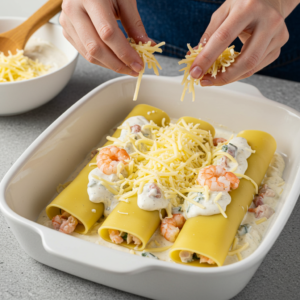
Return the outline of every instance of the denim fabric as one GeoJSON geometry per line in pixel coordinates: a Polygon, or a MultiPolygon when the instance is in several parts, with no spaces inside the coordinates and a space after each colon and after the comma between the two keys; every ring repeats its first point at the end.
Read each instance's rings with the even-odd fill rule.
{"type": "MultiPolygon", "coordinates": [[[[209,23],[211,16],[215,10],[217,10],[224,1],[218,0],[137,0],[138,9],[146,29],[148,36],[157,41],[165,41],[166,45],[163,50],[163,55],[180,58],[183,58],[187,51],[187,42],[193,46],[197,45],[201,37],[209,23]]],[[[300,81],[300,5],[287,17],[286,22],[290,36],[288,43],[282,47],[280,57],[271,64],[258,73],[261,74],[289,80],[300,81]]],[[[240,51],[242,45],[238,38],[233,43],[236,47],[236,51],[240,51]]],[[[120,24],[121,29],[124,30],[120,24]]]]}

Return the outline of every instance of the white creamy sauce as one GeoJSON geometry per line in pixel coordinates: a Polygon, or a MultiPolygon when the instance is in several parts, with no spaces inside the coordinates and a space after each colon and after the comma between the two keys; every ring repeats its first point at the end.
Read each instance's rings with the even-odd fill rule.
{"type": "MultiPolygon", "coordinates": [[[[248,232],[242,235],[240,234],[237,235],[238,241],[238,245],[242,245],[248,243],[250,246],[243,251],[241,253],[243,259],[247,257],[253,253],[258,247],[260,243],[263,238],[266,231],[272,221],[273,215],[263,223],[257,224],[255,223],[260,219],[255,217],[255,214],[247,212],[241,224],[251,226],[248,232]]],[[[281,155],[277,153],[275,153],[272,160],[270,165],[266,173],[266,176],[263,181],[263,184],[266,184],[275,192],[276,196],[274,197],[269,197],[265,196],[263,199],[263,203],[268,205],[275,210],[276,215],[276,208],[282,192],[283,191],[284,181],[281,176],[285,167],[285,163],[281,155]],[[267,176],[271,174],[271,177],[267,176]]],[[[236,255],[232,256],[227,256],[224,265],[232,264],[239,261],[236,255]]],[[[250,207],[254,207],[256,206],[252,203],[250,207]]]]}
{"type": "Polygon", "coordinates": [[[221,212],[220,211],[217,205],[214,201],[214,200],[219,193],[223,194],[217,202],[225,212],[226,210],[227,205],[229,205],[231,201],[231,197],[228,192],[224,191],[225,192],[211,191],[209,194],[209,198],[210,199],[206,200],[204,195],[199,193],[198,194],[193,200],[202,205],[205,207],[204,209],[200,207],[190,203],[188,205],[185,214],[186,219],[194,217],[201,215],[211,215],[218,214],[221,212]]]}
{"type": "Polygon", "coordinates": [[[67,56],[60,50],[51,43],[36,37],[31,37],[28,41],[25,47],[24,51],[24,55],[28,57],[33,60],[37,60],[43,64],[46,65],[50,65],[51,67],[50,71],[54,71],[67,64],[68,60],[67,56]]]}
{"type": "Polygon", "coordinates": [[[169,200],[165,198],[163,194],[160,189],[160,192],[157,191],[157,188],[159,189],[159,187],[155,184],[151,183],[147,183],[144,187],[142,193],[138,195],[138,201],[137,203],[140,208],[144,210],[150,211],[159,210],[166,208],[169,204],[169,200]],[[158,188],[153,187],[153,185],[154,185],[158,188]]]}
{"type": "Polygon", "coordinates": [[[88,177],[89,181],[87,189],[90,201],[94,202],[95,203],[103,203],[105,208],[104,211],[104,215],[106,218],[119,202],[110,191],[107,190],[105,186],[102,185],[100,181],[94,178],[93,175],[95,175],[106,180],[107,181],[114,182],[119,180],[117,175],[115,174],[107,175],[103,173],[100,169],[96,168],[90,172],[88,177]]]}
{"type": "MultiPolygon", "coordinates": [[[[140,129],[143,136],[146,138],[152,139],[151,133],[151,129],[143,128],[143,126],[149,124],[149,122],[145,117],[141,116],[135,116],[130,118],[129,118],[123,122],[121,126],[125,126],[129,125],[131,129],[131,134],[132,132],[135,136],[136,141],[137,140],[141,138],[139,134],[136,131],[140,129]]],[[[131,142],[127,142],[126,146],[124,147],[128,154],[135,152],[131,142]]],[[[128,129],[122,129],[119,139],[119,140],[124,141],[128,133],[128,129]]],[[[144,144],[140,144],[138,148],[143,151],[144,151],[144,144]]]]}
{"type": "MultiPolygon", "coordinates": [[[[237,149],[234,157],[237,161],[238,165],[235,171],[234,170],[235,173],[244,174],[248,167],[247,159],[248,159],[251,154],[251,147],[250,147],[245,139],[241,137],[234,137],[229,143],[237,147],[237,149]]],[[[227,171],[231,171],[236,165],[237,164],[233,162],[229,159],[228,158],[227,168],[225,165],[224,167],[227,171]]],[[[217,163],[217,164],[221,164],[221,158],[220,158],[217,163]]],[[[223,152],[221,149],[219,152],[223,152]]]]}
{"type": "MultiPolygon", "coordinates": [[[[265,222],[258,225],[254,222],[258,220],[253,213],[249,213],[247,212],[241,224],[246,224],[250,226],[249,232],[240,236],[238,234],[238,245],[242,245],[247,242],[249,243],[249,247],[240,253],[244,259],[255,251],[263,238],[269,224],[272,220],[273,216],[265,222]]],[[[285,166],[284,160],[280,154],[275,153],[263,183],[267,183],[270,188],[276,192],[276,197],[265,197],[263,200],[264,203],[270,205],[275,211],[283,189],[283,185],[284,181],[281,177],[285,166]]],[[[142,255],[143,252],[137,251],[133,251],[124,247],[104,241],[98,234],[98,230],[104,220],[102,217],[93,227],[88,234],[84,235],[73,232],[71,235],[78,238],[116,250],[137,255],[142,255]]],[[[169,242],[160,234],[160,225],[151,238],[146,246],[146,249],[166,247],[173,244],[169,242]]],[[[51,220],[49,220],[45,208],[40,214],[37,220],[37,223],[53,229],[51,220]]],[[[88,154],[86,158],[67,179],[66,182],[73,180],[90,160],[90,154],[88,154]]],[[[169,257],[169,250],[161,252],[151,252],[159,259],[164,261],[173,262],[169,257]]],[[[232,131],[216,128],[216,137],[221,137],[229,139],[232,134],[232,131]]],[[[232,256],[227,256],[224,265],[226,265],[238,262],[236,255],[232,256]]],[[[114,127],[109,133],[104,136],[96,148],[97,148],[105,143],[107,135],[112,135],[117,126],[114,127]]],[[[236,147],[240,146],[240,148],[247,147],[247,145],[241,143],[237,143],[236,147]]],[[[226,204],[226,196],[222,195],[222,198],[217,202],[221,205],[223,197],[226,204]]],[[[100,197],[96,190],[93,191],[95,199],[100,197]]],[[[212,191],[208,202],[215,198],[212,191]]],[[[113,178],[103,177],[103,178],[109,181],[113,181],[113,178]]],[[[97,176],[101,177],[98,172],[93,170],[97,176]]],[[[244,151],[244,157],[248,156],[246,151],[244,151]]],[[[52,199],[54,199],[57,195],[56,193],[52,199]]],[[[92,190],[93,186],[88,187],[92,190]]],[[[248,155],[252,153],[248,151],[248,155]]],[[[97,189],[97,185],[93,188],[97,189]]],[[[215,192],[216,195],[220,192],[215,192]]]]}

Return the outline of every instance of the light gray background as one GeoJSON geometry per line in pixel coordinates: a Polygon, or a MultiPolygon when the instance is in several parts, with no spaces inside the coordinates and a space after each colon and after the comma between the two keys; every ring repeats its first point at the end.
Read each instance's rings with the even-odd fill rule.
{"type": "MultiPolygon", "coordinates": [[[[0,299],[87,299],[146,299],[81,279],[41,264],[29,257],[20,247],[0,212],[0,299]]],[[[80,57],[75,73],[66,88],[55,98],[47,104],[35,110],[18,116],[0,117],[0,180],[4,176],[14,162],[33,141],[44,130],[58,117],[73,104],[88,92],[100,84],[119,75],[99,67],[89,64],[80,57]]],[[[300,299],[300,239],[299,235],[300,229],[300,202],[298,202],[285,228],[253,278],[244,290],[233,299],[237,300],[256,299],[260,300],[277,299],[300,299]]],[[[262,76],[254,76],[244,81],[258,87],[265,96],[278,102],[283,103],[300,111],[300,83],[285,81],[262,76]]],[[[42,0],[0,0],[0,16],[28,16],[36,9],[46,1],[42,0]]],[[[161,75],[178,76],[178,68],[177,60],[159,56],[158,59],[163,68],[161,75]]],[[[201,299],[201,291],[199,291],[199,299],[201,299]]]]}

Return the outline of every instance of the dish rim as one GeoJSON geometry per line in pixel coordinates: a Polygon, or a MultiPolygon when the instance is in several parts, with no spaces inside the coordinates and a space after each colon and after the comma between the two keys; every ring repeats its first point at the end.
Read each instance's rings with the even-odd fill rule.
{"type": "MultiPolygon", "coordinates": [[[[57,127],[74,113],[78,111],[88,100],[96,95],[103,89],[120,81],[133,81],[137,79],[127,76],[123,76],[108,81],[100,85],[91,91],[79,100],[67,110],[42,132],[23,153],[11,167],[2,180],[0,184],[0,208],[4,215],[33,230],[41,236],[42,241],[45,251],[68,260],[72,260],[87,265],[111,272],[121,274],[127,274],[140,272],[154,268],[161,268],[176,272],[189,272],[197,274],[210,274],[235,273],[252,267],[257,264],[260,264],[263,259],[270,250],[287,222],[298,199],[300,188],[295,184],[291,185],[289,193],[284,204],[278,214],[277,219],[272,226],[267,234],[263,239],[259,246],[251,255],[239,262],[220,267],[208,268],[195,268],[188,266],[164,261],[150,260],[146,260],[142,257],[134,257],[140,262],[134,266],[128,267],[123,271],[114,270],[114,266],[108,268],[89,263],[79,259],[74,259],[64,253],[60,253],[51,248],[47,243],[47,235],[54,235],[55,239],[65,241],[71,238],[75,238],[79,243],[86,242],[93,246],[102,247],[112,250],[121,254],[132,255],[118,250],[112,249],[86,241],[80,240],[75,237],[62,235],[58,232],[37,223],[19,215],[10,208],[6,202],[5,197],[5,192],[10,182],[18,171],[27,161],[41,144],[44,143],[51,134],[57,127]]],[[[260,101],[280,108],[296,116],[300,119],[300,113],[294,109],[285,105],[266,98],[254,87],[248,84],[237,82],[225,87],[210,87],[210,89],[232,93],[245,94],[240,91],[231,90],[227,89],[230,87],[240,90],[245,88],[248,92],[252,90],[253,94],[247,94],[254,101],[260,101]]],[[[175,77],[159,76],[158,78],[151,75],[144,75],[142,80],[177,82],[182,76],[175,77]]],[[[298,168],[294,182],[300,182],[300,168],[298,168]]]]}
{"type": "MultiPolygon", "coordinates": [[[[0,89],[1,87],[1,86],[17,84],[22,84],[28,82],[29,82],[40,79],[40,78],[44,78],[51,75],[56,73],[66,68],[74,62],[78,58],[79,54],[79,53],[75,47],[74,47],[70,44],[74,49],[75,53],[71,59],[64,65],[60,67],[56,70],[50,72],[36,77],[24,80],[11,82],[1,82],[0,85],[0,89]]],[[[28,18],[20,17],[11,17],[7,16],[3,17],[0,16],[0,21],[3,20],[19,20],[24,21],[28,18]]],[[[57,27],[61,27],[61,25],[49,21],[41,27],[41,28],[46,25],[57,27]]],[[[68,58],[67,54],[66,53],[62,51],[67,58],[68,58]]],[[[61,32],[62,36],[64,35],[61,32]]],[[[53,43],[51,42],[50,42],[51,44],[53,43]]],[[[32,35],[33,36],[35,33],[32,35]]]]}

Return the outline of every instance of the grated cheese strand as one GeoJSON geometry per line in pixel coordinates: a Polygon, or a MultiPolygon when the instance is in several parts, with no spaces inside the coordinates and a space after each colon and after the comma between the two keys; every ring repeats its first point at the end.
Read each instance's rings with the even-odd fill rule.
{"type": "Polygon", "coordinates": [[[264,217],[260,219],[256,221],[255,220],[256,225],[258,225],[268,220],[266,217],[264,217]]]}
{"type": "Polygon", "coordinates": [[[14,56],[9,50],[9,55],[5,56],[3,52],[0,52],[0,83],[11,82],[26,80],[47,74],[51,67],[50,65],[44,65],[37,60],[35,61],[24,55],[24,50],[17,50],[17,52],[14,56]]]}
{"type": "Polygon", "coordinates": [[[155,74],[159,77],[159,73],[157,68],[162,69],[158,62],[154,56],[153,53],[158,52],[158,53],[162,53],[162,49],[160,47],[166,44],[164,43],[166,42],[162,42],[154,46],[151,46],[151,42],[150,41],[146,43],[142,44],[140,41],[137,45],[133,39],[128,38],[131,47],[136,50],[136,51],[142,59],[144,66],[143,70],[139,73],[133,99],[135,102],[137,99],[142,78],[142,77],[145,71],[145,70],[146,63],[149,69],[153,69],[155,74]]]}
{"type": "MultiPolygon", "coordinates": [[[[189,93],[192,93],[192,101],[195,101],[195,94],[194,85],[199,85],[200,81],[203,76],[199,79],[195,79],[189,76],[190,69],[195,59],[198,55],[203,49],[201,42],[198,46],[198,49],[192,49],[190,45],[191,44],[187,44],[188,49],[190,50],[190,54],[186,55],[185,58],[179,61],[178,65],[185,64],[187,65],[179,71],[184,71],[184,74],[182,82],[184,86],[183,92],[181,97],[181,101],[183,101],[185,96],[186,91],[189,90],[189,93]]],[[[234,63],[235,59],[240,53],[234,51],[234,46],[231,46],[223,51],[222,53],[208,70],[205,74],[211,74],[212,77],[216,78],[218,72],[225,72],[227,67],[234,63]]]]}
{"type": "Polygon", "coordinates": [[[252,181],[250,182],[254,185],[255,189],[256,192],[254,193],[258,194],[258,186],[255,181],[251,178],[244,174],[237,173],[233,173],[238,177],[241,177],[250,181],[252,181]]]}

